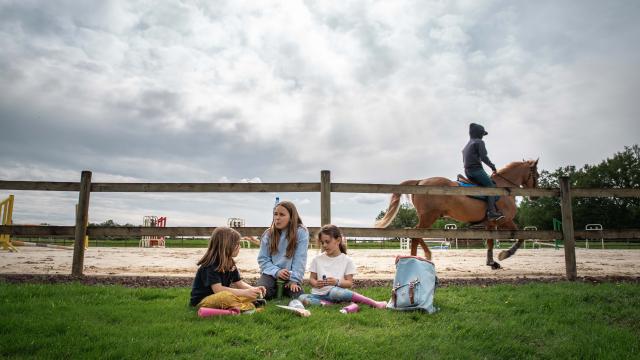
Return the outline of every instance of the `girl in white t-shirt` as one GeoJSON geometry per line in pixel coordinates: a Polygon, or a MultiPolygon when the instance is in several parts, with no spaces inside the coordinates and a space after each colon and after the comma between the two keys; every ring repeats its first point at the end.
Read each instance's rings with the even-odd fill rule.
{"type": "Polygon", "coordinates": [[[324,251],[313,259],[309,268],[310,274],[310,283],[312,287],[311,294],[303,294],[298,299],[306,305],[327,305],[336,302],[346,302],[350,301],[365,304],[375,308],[385,308],[386,302],[373,300],[351,290],[353,275],[356,274],[356,269],[351,258],[346,255],[346,243],[338,227],[334,225],[325,225],[319,231],[317,240],[319,246],[324,251]]]}

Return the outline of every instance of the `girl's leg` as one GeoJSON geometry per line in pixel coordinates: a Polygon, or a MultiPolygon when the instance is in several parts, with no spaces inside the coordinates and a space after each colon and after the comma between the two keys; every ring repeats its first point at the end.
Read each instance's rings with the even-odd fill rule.
{"type": "Polygon", "coordinates": [[[223,291],[206,297],[196,306],[200,307],[214,309],[233,310],[237,312],[243,311],[254,310],[255,306],[254,305],[249,298],[237,296],[228,291],[223,291]]]}
{"type": "Polygon", "coordinates": [[[261,274],[261,276],[258,280],[256,286],[264,286],[266,289],[265,299],[268,300],[273,299],[277,294],[276,283],[276,279],[273,277],[269,275],[263,274],[261,274]]]}
{"type": "Polygon", "coordinates": [[[334,286],[329,292],[327,295],[328,300],[339,303],[340,302],[348,302],[352,301],[353,293],[351,290],[334,286]]]}
{"type": "Polygon", "coordinates": [[[237,315],[241,312],[240,311],[236,309],[220,309],[214,308],[200,307],[198,311],[198,316],[202,318],[214,316],[233,315],[237,315]]]}
{"type": "Polygon", "coordinates": [[[383,301],[377,301],[370,298],[364,296],[355,292],[352,292],[352,296],[351,301],[371,306],[371,307],[381,309],[386,307],[387,302],[383,301]]]}
{"type": "Polygon", "coordinates": [[[305,306],[314,305],[323,305],[323,296],[311,294],[303,294],[298,297],[298,298],[305,306]]]}

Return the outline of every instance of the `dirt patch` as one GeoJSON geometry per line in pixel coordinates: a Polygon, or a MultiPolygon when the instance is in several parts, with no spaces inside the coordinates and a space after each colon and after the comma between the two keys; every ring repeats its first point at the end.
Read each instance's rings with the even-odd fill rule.
{"type": "MultiPolygon", "coordinates": [[[[88,248],[85,254],[83,282],[126,285],[131,283],[137,286],[183,286],[189,286],[197,268],[196,263],[206,249],[118,248],[88,248]]],[[[467,284],[518,283],[530,281],[559,281],[564,279],[565,273],[564,251],[552,249],[521,249],[516,255],[501,262],[503,269],[493,270],[485,265],[486,250],[433,250],[433,260],[442,284],[467,284]]],[[[72,251],[33,247],[20,247],[18,253],[0,252],[0,278],[17,280],[40,279],[45,282],[70,281],[72,251]]],[[[596,250],[576,249],[577,274],[585,281],[592,279],[609,281],[640,279],[640,250],[596,250]]],[[[394,260],[396,255],[408,255],[407,250],[365,250],[358,249],[350,251],[358,272],[356,281],[371,284],[388,284],[395,274],[394,260]]],[[[250,280],[258,278],[257,249],[242,249],[237,260],[238,266],[244,278],[250,280]]],[[[309,250],[308,261],[317,254],[317,250],[309,250]]],[[[498,248],[494,255],[497,259],[498,248]]]]}

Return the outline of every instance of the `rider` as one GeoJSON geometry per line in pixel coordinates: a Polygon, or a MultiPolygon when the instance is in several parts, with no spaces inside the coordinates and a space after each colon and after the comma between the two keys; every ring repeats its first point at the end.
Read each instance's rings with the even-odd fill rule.
{"type": "MultiPolygon", "coordinates": [[[[496,186],[484,170],[482,166],[482,162],[489,166],[495,174],[496,172],[496,167],[490,160],[482,137],[488,135],[483,126],[471,122],[469,129],[470,140],[462,151],[465,171],[465,173],[468,179],[484,187],[494,187],[496,186]]],[[[496,202],[499,196],[487,196],[488,207],[487,212],[487,218],[490,220],[499,220],[503,215],[496,209],[496,202]]]]}

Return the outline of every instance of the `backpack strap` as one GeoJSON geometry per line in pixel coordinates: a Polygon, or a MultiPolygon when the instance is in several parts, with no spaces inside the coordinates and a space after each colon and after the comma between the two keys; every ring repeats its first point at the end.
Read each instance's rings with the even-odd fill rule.
{"type": "Polygon", "coordinates": [[[409,283],[401,285],[402,284],[398,283],[392,288],[392,298],[393,306],[396,307],[397,299],[397,290],[406,286],[410,287],[409,288],[409,294],[410,304],[414,305],[415,301],[415,286],[420,283],[420,281],[417,277],[415,280],[409,282],[409,283]]]}
{"type": "Polygon", "coordinates": [[[409,290],[409,292],[410,304],[413,305],[414,303],[414,288],[412,285],[409,290]]]}
{"type": "Polygon", "coordinates": [[[392,301],[394,309],[396,306],[397,308],[397,298],[396,289],[393,289],[392,292],[392,301]]]}
{"type": "Polygon", "coordinates": [[[409,285],[409,296],[410,304],[413,305],[414,303],[414,294],[415,296],[414,288],[414,284],[412,281],[409,285]]]}

